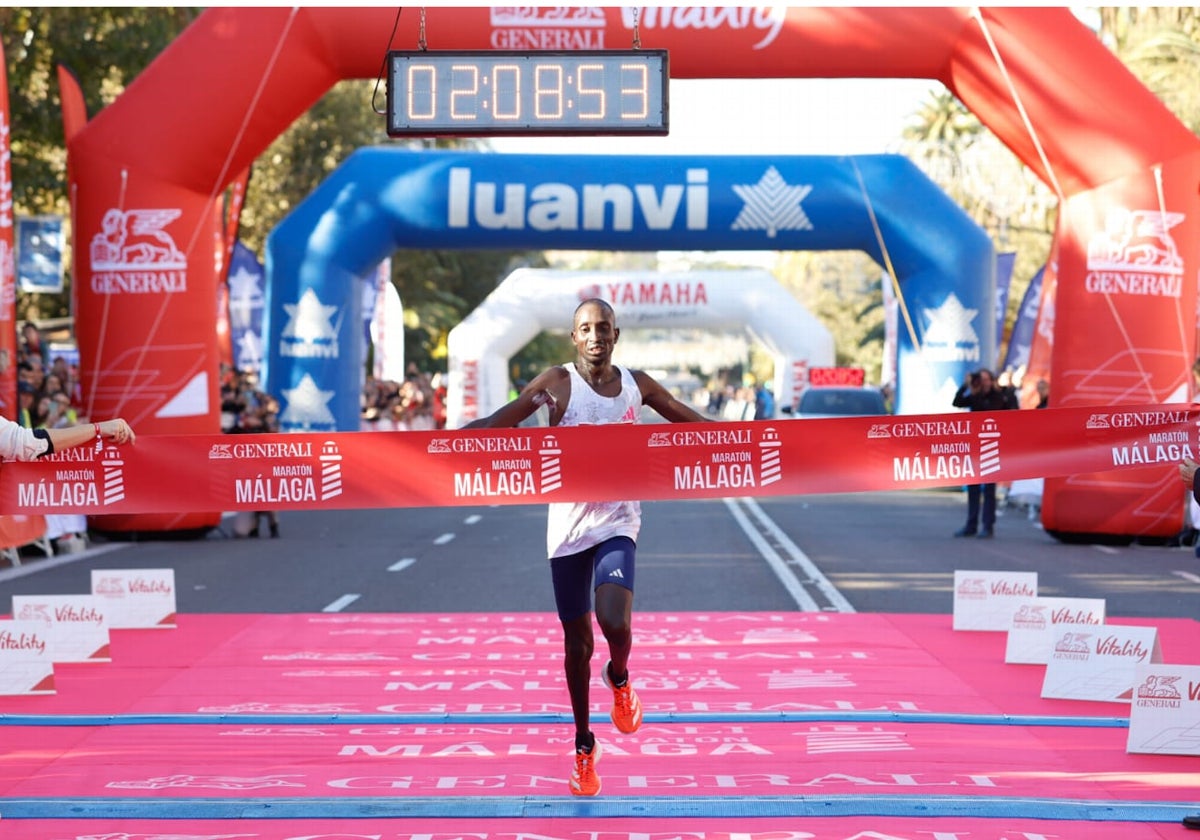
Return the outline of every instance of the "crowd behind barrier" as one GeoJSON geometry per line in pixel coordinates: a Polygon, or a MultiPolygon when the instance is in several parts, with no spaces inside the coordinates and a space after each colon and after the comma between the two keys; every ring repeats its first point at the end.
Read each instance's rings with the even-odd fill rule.
{"type": "Polygon", "coordinates": [[[446,428],[446,388],[444,374],[421,372],[415,363],[409,362],[403,381],[380,380],[369,374],[366,378],[361,399],[361,431],[426,431],[446,428]]]}
{"type": "Polygon", "coordinates": [[[237,434],[279,432],[278,421],[279,405],[276,399],[259,388],[257,375],[250,371],[241,371],[222,363],[220,378],[221,420],[221,432],[237,434]]]}
{"type": "MultiPolygon", "coordinates": [[[[64,428],[89,421],[84,410],[78,367],[62,355],[49,356],[49,346],[34,323],[26,322],[22,326],[17,343],[17,406],[12,416],[23,427],[37,429],[64,428]]],[[[21,549],[31,545],[49,557],[57,551],[67,553],[82,550],[86,545],[86,516],[57,514],[40,517],[0,517],[0,555],[14,565],[19,564],[21,549]]]]}

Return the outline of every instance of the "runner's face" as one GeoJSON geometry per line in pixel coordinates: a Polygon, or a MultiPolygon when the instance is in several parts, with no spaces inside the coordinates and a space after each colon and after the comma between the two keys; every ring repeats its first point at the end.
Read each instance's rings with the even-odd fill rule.
{"type": "Polygon", "coordinates": [[[583,307],[577,314],[572,338],[581,357],[591,363],[602,363],[608,360],[611,355],[619,333],[612,316],[605,308],[594,304],[583,307]]]}

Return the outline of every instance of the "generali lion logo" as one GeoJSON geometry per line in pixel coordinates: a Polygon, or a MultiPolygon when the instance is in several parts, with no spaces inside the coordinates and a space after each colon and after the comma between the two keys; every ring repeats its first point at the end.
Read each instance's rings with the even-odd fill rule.
{"type": "Polygon", "coordinates": [[[1177,700],[1181,699],[1181,694],[1176,684],[1182,676],[1150,675],[1137,689],[1136,696],[1141,699],[1166,699],[1177,700]]]}
{"type": "Polygon", "coordinates": [[[15,619],[22,621],[41,621],[47,623],[53,623],[53,619],[51,613],[49,604],[41,603],[24,603],[21,608],[15,616],[15,619]]]}
{"type": "Polygon", "coordinates": [[[1113,207],[1107,211],[1103,227],[1092,234],[1087,243],[1087,271],[1082,288],[1088,293],[1181,298],[1184,263],[1170,230],[1185,220],[1185,214],[1158,209],[1132,209],[1113,207]]]}
{"type": "Polygon", "coordinates": [[[146,208],[126,210],[111,208],[103,216],[100,232],[93,236],[90,243],[91,276],[90,284],[93,294],[112,295],[150,295],[187,293],[187,257],[179,248],[173,236],[164,228],[181,216],[183,211],[177,208],[156,209],[146,208]]]}
{"type": "Polygon", "coordinates": [[[1126,271],[1146,271],[1177,274],[1183,271],[1183,260],[1169,231],[1185,219],[1185,214],[1160,210],[1131,210],[1121,207],[1108,209],[1103,229],[1095,232],[1088,241],[1087,256],[1089,270],[1126,271]]]}
{"type": "Polygon", "coordinates": [[[102,576],[99,580],[93,587],[93,594],[97,595],[112,596],[124,596],[126,593],[125,587],[120,577],[108,576],[102,576]]]}
{"type": "Polygon", "coordinates": [[[101,232],[93,236],[91,247],[92,271],[131,271],[149,268],[183,270],[187,268],[186,256],[177,246],[173,237],[163,229],[182,214],[181,209],[136,209],[125,211],[114,208],[106,211],[101,224],[101,232]]]}
{"type": "Polygon", "coordinates": [[[1089,641],[1093,635],[1089,633],[1070,632],[1063,635],[1055,644],[1055,651],[1061,653],[1086,654],[1090,653],[1090,645],[1089,641]]]}
{"type": "MultiPolygon", "coordinates": [[[[497,6],[490,9],[491,47],[505,49],[526,48],[571,50],[603,49],[606,23],[605,10],[599,8],[564,6],[539,7],[531,6],[497,6]]],[[[776,40],[786,20],[786,9],[768,6],[744,7],[707,7],[637,6],[620,8],[621,25],[630,32],[638,31],[719,32],[726,36],[744,30],[759,40],[750,45],[753,50],[764,49],[776,40]]]]}
{"type": "Polygon", "coordinates": [[[1046,626],[1045,608],[1040,606],[1022,605],[1013,618],[1013,626],[1029,630],[1044,629],[1046,626]]]}
{"type": "Polygon", "coordinates": [[[964,599],[986,599],[988,595],[984,579],[980,578],[965,578],[960,581],[957,590],[957,596],[964,599]]]}

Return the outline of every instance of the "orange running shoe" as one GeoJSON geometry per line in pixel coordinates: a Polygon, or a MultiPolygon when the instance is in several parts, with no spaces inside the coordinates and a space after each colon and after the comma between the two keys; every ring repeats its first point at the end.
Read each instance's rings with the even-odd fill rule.
{"type": "Polygon", "coordinates": [[[611,719],[615,727],[622,733],[629,734],[636,732],[641,725],[643,714],[641,701],[628,678],[625,685],[619,688],[614,686],[611,680],[610,673],[611,659],[605,665],[602,672],[602,677],[605,685],[613,691],[614,701],[610,714],[611,719]]]}
{"type": "Polygon", "coordinates": [[[601,751],[600,742],[595,740],[591,751],[576,750],[574,756],[575,765],[569,781],[571,793],[576,796],[596,796],[601,791],[601,780],[596,771],[596,765],[600,759],[601,751]]]}

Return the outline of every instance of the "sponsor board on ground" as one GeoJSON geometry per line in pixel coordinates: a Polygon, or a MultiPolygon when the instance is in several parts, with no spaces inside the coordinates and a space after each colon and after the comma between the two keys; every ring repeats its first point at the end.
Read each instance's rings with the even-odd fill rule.
{"type": "Polygon", "coordinates": [[[1200,756],[1200,665],[1139,664],[1135,670],[1135,686],[1131,707],[1127,752],[1200,756]]]}
{"type": "Polygon", "coordinates": [[[1037,572],[1030,572],[956,570],[954,579],[953,630],[1006,631],[1010,629],[1013,615],[1021,603],[1037,596],[1037,572]]]}

